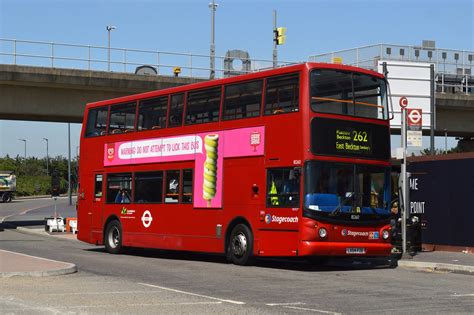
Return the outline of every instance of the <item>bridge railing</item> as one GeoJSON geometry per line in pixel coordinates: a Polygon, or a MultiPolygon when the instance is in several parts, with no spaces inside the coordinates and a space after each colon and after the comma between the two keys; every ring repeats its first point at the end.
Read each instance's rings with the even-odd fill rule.
{"type": "Polygon", "coordinates": [[[378,60],[389,60],[409,62],[416,62],[431,63],[435,65],[437,91],[444,93],[457,93],[474,94],[474,77],[472,72],[474,60],[474,51],[459,50],[435,48],[429,48],[416,46],[389,44],[378,44],[364,46],[321,54],[309,56],[308,60],[311,62],[325,62],[332,63],[335,57],[341,58],[344,64],[365,68],[377,71],[378,60]]]}
{"type": "MultiPolygon", "coordinates": [[[[158,75],[165,75],[174,76],[174,67],[179,67],[181,71],[180,76],[210,78],[210,55],[177,52],[146,50],[99,46],[23,40],[0,38],[0,63],[9,64],[62,68],[129,73],[135,73],[138,66],[149,66],[154,68],[158,75]]],[[[273,61],[264,59],[243,58],[239,60],[234,60],[232,64],[233,72],[240,73],[253,72],[273,67],[273,61]],[[250,60],[250,67],[247,71],[242,68],[242,64],[250,60]]],[[[230,70],[224,68],[225,56],[216,56],[215,78],[224,77],[230,70]]],[[[282,66],[296,63],[279,60],[277,65],[282,66]]]]}

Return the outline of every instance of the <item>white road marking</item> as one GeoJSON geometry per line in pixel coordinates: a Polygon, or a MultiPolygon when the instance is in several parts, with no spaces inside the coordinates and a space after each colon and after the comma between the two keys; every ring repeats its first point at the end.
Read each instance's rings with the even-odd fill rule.
{"type": "Polygon", "coordinates": [[[168,303],[148,304],[142,304],[144,303],[136,304],[126,304],[129,306],[164,306],[183,305],[215,305],[224,303],[221,301],[212,302],[208,301],[210,302],[184,302],[168,303]]]}
{"type": "Polygon", "coordinates": [[[305,305],[306,303],[299,302],[295,302],[293,303],[269,303],[265,305],[270,306],[280,306],[297,305],[305,305]]]}
{"type": "Polygon", "coordinates": [[[453,294],[450,296],[457,297],[465,297],[474,296],[474,292],[473,294],[453,294]]]}
{"type": "Polygon", "coordinates": [[[163,290],[171,291],[172,292],[184,294],[194,296],[210,299],[228,303],[242,305],[246,304],[245,302],[230,300],[218,298],[189,292],[184,291],[155,285],[143,283],[139,283],[137,284],[142,285],[163,290]]]}
{"type": "Polygon", "coordinates": [[[285,308],[300,310],[302,310],[306,311],[322,313],[327,314],[341,315],[341,313],[334,312],[330,311],[321,310],[308,308],[305,308],[293,306],[282,306],[285,308]]]}
{"type": "Polygon", "coordinates": [[[27,209],[19,213],[14,213],[6,216],[1,219],[0,223],[5,223],[7,219],[8,219],[15,216],[21,216],[26,214],[34,210],[38,210],[49,206],[51,205],[43,205],[38,207],[27,209]]]}
{"type": "MultiPolygon", "coordinates": [[[[130,304],[126,304],[119,307],[127,306],[129,307],[138,306],[169,306],[192,305],[215,305],[224,303],[219,301],[217,302],[187,302],[165,303],[144,303],[130,304]]],[[[93,308],[110,308],[117,307],[117,304],[104,304],[102,305],[87,305],[65,306],[57,306],[56,308],[66,309],[70,309],[93,308]]]]}
{"type": "Polygon", "coordinates": [[[117,294],[131,294],[135,293],[154,294],[154,292],[152,291],[144,291],[136,290],[134,291],[118,291],[98,292],[79,292],[59,293],[48,293],[45,295],[58,296],[77,295],[98,295],[117,294]]]}
{"type": "Polygon", "coordinates": [[[43,313],[61,314],[61,310],[57,308],[54,308],[50,306],[45,307],[32,305],[25,303],[20,300],[16,300],[15,298],[11,297],[7,299],[3,298],[0,297],[0,305],[2,305],[2,312],[6,311],[5,306],[6,305],[10,306],[15,308],[14,312],[22,311],[26,311],[27,313],[30,311],[37,311],[43,313]]]}

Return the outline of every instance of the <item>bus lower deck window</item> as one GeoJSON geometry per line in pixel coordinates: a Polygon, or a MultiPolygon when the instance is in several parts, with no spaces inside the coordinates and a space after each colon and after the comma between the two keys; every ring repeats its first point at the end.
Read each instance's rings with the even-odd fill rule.
{"type": "Polygon", "coordinates": [[[182,203],[192,203],[193,197],[192,199],[193,187],[193,173],[192,169],[184,169],[182,172],[182,181],[183,185],[182,194],[182,203]]]}
{"type": "Polygon", "coordinates": [[[295,172],[294,168],[277,168],[273,169],[267,169],[267,207],[299,207],[300,185],[299,175],[295,172]]]}
{"type": "Polygon", "coordinates": [[[178,170],[169,170],[171,171],[166,171],[165,176],[166,176],[165,197],[165,203],[178,203],[179,201],[180,183],[180,171],[178,170]]]}
{"type": "Polygon", "coordinates": [[[153,172],[145,172],[135,173],[134,183],[135,191],[135,203],[162,203],[163,191],[163,171],[155,171],[153,172]]]}
{"type": "Polygon", "coordinates": [[[107,177],[107,203],[132,203],[132,177],[130,173],[122,173],[120,174],[109,174],[107,177]]]}

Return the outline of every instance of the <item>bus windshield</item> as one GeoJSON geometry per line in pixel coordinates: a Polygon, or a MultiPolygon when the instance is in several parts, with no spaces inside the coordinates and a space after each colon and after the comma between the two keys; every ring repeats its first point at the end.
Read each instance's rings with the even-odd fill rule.
{"type": "Polygon", "coordinates": [[[331,69],[316,69],[311,72],[310,77],[311,105],[312,110],[316,112],[329,113],[379,119],[388,119],[387,85],[385,80],[365,74],[331,69]]]}
{"type": "Polygon", "coordinates": [[[305,209],[313,213],[324,213],[335,217],[340,215],[349,214],[356,214],[367,215],[376,217],[389,215],[390,193],[390,168],[381,166],[339,163],[311,161],[305,164],[304,176],[305,194],[305,209]]]}

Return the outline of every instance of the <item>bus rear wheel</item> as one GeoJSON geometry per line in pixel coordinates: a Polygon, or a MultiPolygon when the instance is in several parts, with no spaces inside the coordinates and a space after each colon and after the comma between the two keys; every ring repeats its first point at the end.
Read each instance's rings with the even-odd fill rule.
{"type": "Polygon", "coordinates": [[[232,262],[237,265],[250,265],[253,260],[253,235],[250,229],[247,225],[243,224],[239,224],[235,226],[231,233],[227,249],[227,258],[232,262]]]}
{"type": "Polygon", "coordinates": [[[122,250],[122,230],[120,222],[116,220],[113,220],[107,225],[106,230],[104,237],[104,244],[107,251],[108,252],[112,254],[119,254],[122,250]]]}

